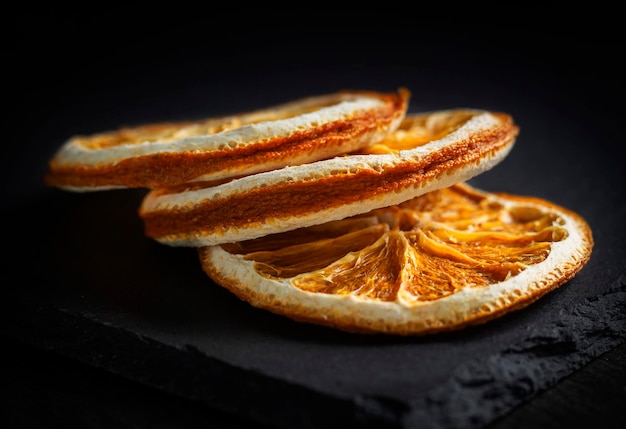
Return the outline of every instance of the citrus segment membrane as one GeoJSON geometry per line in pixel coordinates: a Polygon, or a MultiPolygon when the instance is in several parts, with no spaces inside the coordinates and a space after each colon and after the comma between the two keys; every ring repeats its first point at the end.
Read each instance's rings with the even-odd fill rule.
{"type": "Polygon", "coordinates": [[[399,204],[416,196],[469,179],[493,167],[506,157],[514,145],[519,129],[510,116],[501,113],[467,109],[450,110],[407,115],[397,129],[379,142],[352,153],[301,165],[250,175],[213,186],[183,189],[156,189],[147,193],[138,212],[144,221],[146,235],[164,244],[175,246],[206,246],[246,240],[341,219],[383,207],[399,204]]]}
{"type": "Polygon", "coordinates": [[[306,98],[259,110],[230,116],[194,121],[159,123],[125,127],[117,130],[90,135],[72,137],[54,155],[49,164],[49,169],[44,179],[46,184],[72,191],[90,191],[117,188],[152,188],[173,186],[196,181],[216,181],[313,161],[353,151],[376,142],[398,127],[406,113],[411,92],[401,87],[396,93],[383,93],[368,91],[346,91],[306,98]]]}
{"type": "Polygon", "coordinates": [[[377,209],[362,215],[247,241],[198,248],[202,268],[212,279],[252,305],[299,321],[328,326],[351,332],[414,335],[453,330],[484,322],[528,305],[569,280],[578,273],[590,258],[593,242],[590,227],[578,214],[542,199],[484,192],[463,183],[422,195],[398,205],[377,209]]]}

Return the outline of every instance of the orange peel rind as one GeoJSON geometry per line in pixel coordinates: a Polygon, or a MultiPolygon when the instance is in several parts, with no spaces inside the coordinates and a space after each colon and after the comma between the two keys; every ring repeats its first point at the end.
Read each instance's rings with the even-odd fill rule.
{"type": "Polygon", "coordinates": [[[149,188],[170,187],[190,182],[217,181],[309,162],[356,150],[379,140],[399,126],[406,113],[410,92],[402,87],[396,93],[384,93],[368,91],[347,91],[305,98],[280,105],[242,114],[196,121],[145,124],[87,136],[75,136],[63,144],[50,161],[44,180],[47,185],[78,192],[93,191],[121,188],[149,188]]]}
{"type": "Polygon", "coordinates": [[[467,109],[451,110],[407,115],[398,129],[379,142],[353,153],[296,166],[292,166],[235,179],[225,183],[197,189],[189,186],[187,190],[157,189],[147,194],[138,212],[144,221],[146,235],[164,244],[175,246],[205,246],[250,239],[349,217],[378,208],[398,204],[419,195],[469,179],[491,168],[505,158],[512,148],[519,130],[510,116],[500,113],[467,109]]]}

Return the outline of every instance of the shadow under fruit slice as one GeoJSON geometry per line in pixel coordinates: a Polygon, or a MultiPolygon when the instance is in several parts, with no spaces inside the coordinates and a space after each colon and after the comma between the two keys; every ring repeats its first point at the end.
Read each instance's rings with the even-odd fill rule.
{"type": "Polygon", "coordinates": [[[362,215],[247,241],[198,248],[202,269],[215,281],[252,305],[299,321],[328,326],[351,332],[414,335],[453,330],[487,321],[528,305],[573,278],[589,260],[593,245],[592,233],[585,220],[572,211],[537,198],[484,192],[464,183],[428,193],[395,206],[378,209],[362,215]]]}

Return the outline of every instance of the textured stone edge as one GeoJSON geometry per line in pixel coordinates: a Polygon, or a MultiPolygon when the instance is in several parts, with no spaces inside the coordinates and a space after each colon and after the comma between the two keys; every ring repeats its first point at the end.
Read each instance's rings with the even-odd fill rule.
{"type": "Polygon", "coordinates": [[[626,272],[622,272],[614,283],[601,295],[587,299],[577,306],[560,309],[559,320],[549,325],[529,327],[529,335],[524,341],[507,347],[500,352],[458,367],[448,381],[412,402],[409,412],[402,419],[402,428],[447,429],[467,429],[483,427],[545,390],[602,354],[609,351],[623,343],[626,333],[626,272]],[[573,324],[578,325],[579,329],[570,329],[573,324]]]}

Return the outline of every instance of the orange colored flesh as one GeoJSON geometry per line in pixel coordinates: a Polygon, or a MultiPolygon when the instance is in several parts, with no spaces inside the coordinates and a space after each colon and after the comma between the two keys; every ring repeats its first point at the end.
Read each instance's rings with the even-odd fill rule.
{"type": "Polygon", "coordinates": [[[385,301],[395,301],[402,284],[404,299],[419,301],[435,300],[450,295],[465,287],[485,287],[502,281],[521,272],[526,267],[544,261],[550,251],[552,243],[566,238],[568,234],[562,226],[563,220],[548,209],[544,211],[532,205],[539,201],[531,198],[516,197],[516,207],[507,208],[462,185],[431,192],[398,206],[380,209],[354,219],[376,218],[373,225],[356,230],[344,222],[345,235],[337,222],[233,244],[221,245],[228,252],[246,255],[246,259],[256,261],[255,268],[262,277],[291,278],[294,286],[312,292],[334,294],[349,294],[385,301]]]}

